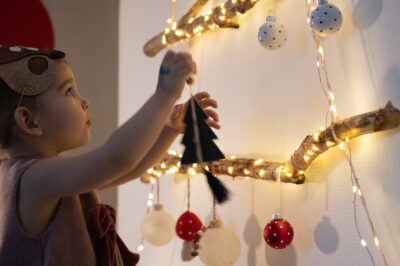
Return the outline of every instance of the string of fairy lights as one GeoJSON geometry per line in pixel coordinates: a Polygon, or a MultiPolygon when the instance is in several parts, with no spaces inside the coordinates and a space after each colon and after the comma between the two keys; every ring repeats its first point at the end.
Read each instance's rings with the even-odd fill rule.
{"type": "MultiPolygon", "coordinates": [[[[181,42],[191,38],[201,36],[205,31],[219,28],[220,24],[229,23],[234,16],[241,14],[240,12],[227,12],[227,9],[234,8],[237,2],[244,2],[241,0],[232,0],[221,4],[215,8],[210,9],[206,11],[200,16],[196,19],[194,16],[189,18],[187,22],[189,24],[196,23],[194,27],[190,27],[190,30],[185,30],[178,27],[178,23],[175,18],[176,12],[176,0],[172,0],[172,10],[170,18],[168,18],[166,27],[161,37],[161,41],[163,45],[168,45],[169,34],[173,34],[173,37],[178,37],[181,42]]],[[[253,5],[260,0],[249,0],[253,5]]]]}
{"type": "MultiPolygon", "coordinates": [[[[353,210],[354,218],[357,234],[360,240],[361,246],[365,248],[369,255],[373,264],[375,265],[374,258],[365,238],[361,234],[357,217],[357,198],[361,203],[368,220],[368,223],[373,235],[373,241],[383,261],[384,265],[388,265],[365,200],[365,196],[362,191],[360,183],[355,171],[352,159],[350,140],[348,136],[341,140],[335,133],[333,125],[338,121],[338,114],[334,95],[328,74],[323,47],[319,36],[311,30],[317,51],[316,56],[316,64],[319,81],[323,92],[327,100],[328,106],[325,119],[325,127],[321,127],[313,136],[315,143],[308,149],[303,157],[303,161],[307,162],[315,158],[320,151],[318,144],[320,139],[320,134],[328,127],[328,117],[329,115],[334,140],[327,140],[324,144],[327,148],[339,144],[340,149],[343,153],[350,168],[350,178],[352,186],[353,198],[353,210]]],[[[214,22],[210,19],[214,12],[218,12],[218,19],[221,21],[228,21],[231,19],[226,16],[226,8],[225,3],[219,5],[218,9],[211,9],[203,13],[204,23],[194,28],[192,32],[185,32],[181,29],[177,29],[176,14],[176,0],[172,0],[170,17],[167,20],[167,25],[162,36],[162,44],[168,45],[166,35],[172,33],[179,37],[188,38],[201,36],[205,29],[213,29],[218,28],[218,24],[214,22]]],[[[162,162],[159,170],[154,167],[147,170],[150,180],[151,186],[147,201],[147,213],[153,205],[154,195],[154,187],[159,177],[165,174],[174,174],[180,172],[181,165],[179,159],[183,155],[174,151],[169,151],[168,154],[176,159],[170,163],[162,162]]],[[[282,213],[282,207],[281,174],[288,176],[292,175],[291,169],[281,165],[275,169],[276,173],[276,180],[280,185],[280,210],[282,213]]],[[[244,180],[250,179],[250,171],[247,166],[238,167],[239,171],[232,166],[228,166],[228,173],[234,177],[240,177],[244,175],[244,180]]],[[[204,168],[209,171],[208,166],[204,166],[194,164],[185,171],[189,177],[194,176],[202,172],[204,168]]],[[[307,23],[310,24],[310,18],[311,12],[317,7],[317,0],[306,0],[306,7],[307,23]]],[[[138,253],[144,251],[143,236],[137,249],[138,253]]],[[[263,159],[254,160],[254,168],[260,166],[264,163],[263,159]]],[[[262,177],[266,173],[266,169],[259,168],[257,174],[262,177]]],[[[196,18],[192,17],[187,21],[190,25],[196,18]]],[[[235,160],[236,156],[227,156],[228,160],[235,160]]],[[[239,0],[230,1],[234,4],[239,0]]],[[[259,0],[254,0],[251,2],[256,2],[259,0]]],[[[300,174],[305,174],[302,170],[300,174]]],[[[159,189],[159,183],[156,188],[159,189]]]]}
{"type": "MultiPolygon", "coordinates": [[[[361,244],[367,251],[374,266],[375,262],[370,249],[365,239],[362,235],[359,228],[359,224],[356,211],[357,197],[361,202],[368,220],[368,223],[373,234],[373,240],[376,247],[379,252],[385,266],[388,265],[380,243],[365,200],[360,184],[359,180],[356,174],[352,160],[351,147],[347,136],[344,141],[340,139],[334,134],[333,135],[343,153],[350,167],[351,173],[350,177],[352,186],[353,198],[353,211],[356,229],[361,244]]],[[[316,63],[319,80],[323,91],[328,101],[330,114],[331,114],[331,122],[335,123],[338,117],[335,99],[329,79],[325,61],[324,52],[320,37],[313,31],[311,31],[317,50],[317,61],[316,63]]],[[[317,7],[315,0],[306,0],[307,22],[309,25],[311,12],[317,7]]]]}

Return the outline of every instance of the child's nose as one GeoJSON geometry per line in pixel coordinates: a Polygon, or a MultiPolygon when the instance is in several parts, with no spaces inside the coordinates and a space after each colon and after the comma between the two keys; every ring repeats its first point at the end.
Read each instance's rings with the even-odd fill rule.
{"type": "Polygon", "coordinates": [[[91,105],[91,103],[88,99],[84,98],[82,102],[82,105],[84,110],[88,109],[91,105]]]}

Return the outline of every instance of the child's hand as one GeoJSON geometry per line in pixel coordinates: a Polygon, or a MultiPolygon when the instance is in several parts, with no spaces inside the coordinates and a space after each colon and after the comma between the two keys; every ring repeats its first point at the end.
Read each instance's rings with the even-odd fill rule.
{"type": "Polygon", "coordinates": [[[157,87],[156,93],[162,93],[175,100],[179,99],[185,86],[185,83],[191,73],[196,73],[196,65],[192,58],[191,54],[185,53],[174,53],[173,51],[169,50],[166,55],[165,55],[160,67],[160,72],[157,87]]]}
{"type": "MultiPolygon", "coordinates": [[[[205,92],[200,92],[194,95],[196,100],[202,108],[209,118],[205,121],[209,126],[219,130],[222,127],[218,124],[219,120],[218,114],[214,110],[205,108],[211,107],[218,108],[218,102],[210,97],[209,93],[205,92]]],[[[179,132],[180,133],[184,133],[186,124],[185,126],[184,122],[183,122],[186,111],[190,104],[190,99],[184,104],[178,104],[173,107],[168,117],[167,122],[167,126],[179,132]]]]}

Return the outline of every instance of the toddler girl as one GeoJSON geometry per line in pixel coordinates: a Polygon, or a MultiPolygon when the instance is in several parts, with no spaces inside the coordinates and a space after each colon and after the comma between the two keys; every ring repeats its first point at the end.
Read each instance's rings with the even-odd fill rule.
{"type": "MultiPolygon", "coordinates": [[[[136,114],[120,127],[99,147],[77,156],[60,156],[61,152],[83,146],[89,142],[92,118],[89,111],[91,102],[80,94],[72,71],[63,52],[56,50],[49,52],[27,47],[18,46],[8,47],[0,45],[0,145],[5,156],[0,162],[0,265],[6,266],[11,265],[135,265],[139,259],[138,255],[129,251],[115,230],[115,211],[111,206],[101,203],[98,190],[123,184],[136,178],[159,161],[176,137],[184,131],[183,116],[189,102],[173,106],[180,97],[186,81],[191,74],[196,72],[196,65],[189,54],[168,51],[163,59],[156,90],[136,114]]],[[[204,91],[194,96],[203,108],[217,107],[217,102],[204,91]]],[[[204,110],[211,117],[207,120],[210,126],[219,129],[217,113],[211,109],[204,110]]]]}

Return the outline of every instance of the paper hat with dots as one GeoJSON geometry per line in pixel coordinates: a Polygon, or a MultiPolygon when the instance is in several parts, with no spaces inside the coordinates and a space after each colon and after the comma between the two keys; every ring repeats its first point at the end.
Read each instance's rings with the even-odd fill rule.
{"type": "Polygon", "coordinates": [[[65,53],[57,50],[50,51],[45,51],[30,47],[18,46],[9,47],[0,45],[0,76],[11,89],[20,94],[31,96],[41,94],[49,89],[54,81],[57,67],[56,60],[65,60],[65,53]]]}

